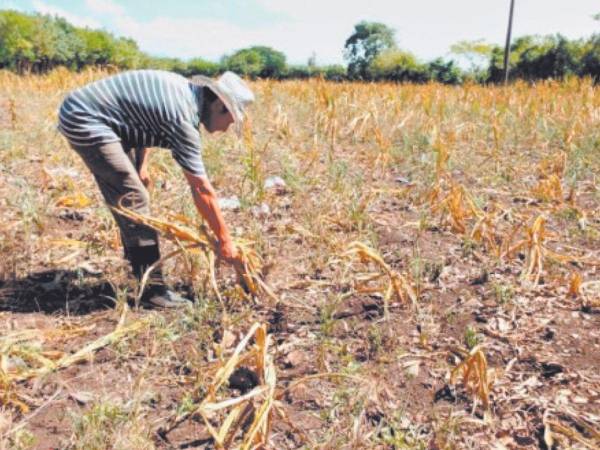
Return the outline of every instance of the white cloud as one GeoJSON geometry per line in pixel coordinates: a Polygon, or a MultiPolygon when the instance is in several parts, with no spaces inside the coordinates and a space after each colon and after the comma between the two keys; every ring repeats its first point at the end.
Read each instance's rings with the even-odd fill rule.
{"type": "Polygon", "coordinates": [[[73,14],[58,7],[47,4],[41,0],[33,0],[32,3],[34,10],[40,13],[54,15],[62,17],[73,25],[81,27],[100,28],[102,24],[94,19],[73,14]]]}
{"type": "MultiPolygon", "coordinates": [[[[295,32],[302,33],[307,45],[313,45],[319,55],[324,47],[326,56],[333,53],[332,38],[336,40],[339,50],[352,31],[354,25],[362,20],[382,22],[395,29],[400,46],[426,59],[445,55],[453,43],[462,40],[473,40],[482,38],[491,43],[502,44],[505,36],[508,14],[508,0],[458,0],[452,1],[430,0],[349,0],[303,0],[300,7],[298,0],[255,0],[266,10],[287,16],[289,31],[280,37],[281,45],[287,44],[289,39],[302,39],[290,33],[295,32]]],[[[563,0],[525,0],[516,2],[513,35],[561,33],[572,38],[589,35],[598,30],[598,24],[591,21],[591,14],[600,11],[597,0],[579,0],[567,3],[563,0]]]]}
{"type": "Polygon", "coordinates": [[[244,46],[243,31],[235,26],[223,21],[196,19],[180,19],[161,17],[147,21],[139,21],[129,16],[122,15],[114,18],[113,23],[119,34],[131,37],[137,41],[141,48],[155,54],[186,58],[200,56],[211,59],[216,59],[226,52],[230,52],[234,48],[244,46]]]}
{"type": "MultiPolygon", "coordinates": [[[[437,0],[370,0],[366,3],[362,0],[304,0],[301,4],[296,0],[254,0],[258,7],[280,18],[271,25],[258,27],[247,24],[239,25],[226,19],[186,17],[180,18],[168,17],[168,4],[151,19],[142,21],[127,13],[124,2],[119,0],[84,0],[90,16],[82,17],[48,4],[45,0],[33,0],[33,6],[39,12],[60,15],[75,25],[99,28],[104,25],[117,35],[134,38],[143,50],[151,54],[184,58],[199,57],[215,60],[238,49],[254,45],[267,45],[285,53],[290,63],[305,63],[314,51],[319,64],[343,63],[342,52],[345,40],[352,32],[354,25],[362,20],[380,21],[395,29],[400,46],[415,53],[424,60],[447,54],[451,44],[461,40],[484,39],[488,42],[502,44],[506,29],[508,0],[458,0],[450,2],[437,0]]],[[[515,17],[514,36],[538,33],[542,34],[560,32],[571,38],[590,34],[597,30],[597,23],[590,18],[598,9],[595,0],[579,0],[566,5],[563,0],[525,0],[517,2],[515,17]]]]}
{"type": "Polygon", "coordinates": [[[92,11],[99,14],[103,14],[116,16],[120,16],[125,14],[125,8],[121,5],[111,0],[85,0],[86,6],[92,11]]]}
{"type": "Polygon", "coordinates": [[[351,29],[343,24],[310,24],[298,22],[251,29],[241,27],[221,20],[199,19],[188,19],[161,17],[148,21],[139,21],[129,16],[122,15],[113,18],[113,24],[119,34],[131,37],[137,41],[141,48],[152,53],[183,58],[200,57],[216,60],[225,54],[231,53],[235,50],[253,45],[268,45],[284,52],[291,63],[305,63],[313,51],[317,52],[318,61],[341,60],[341,50],[344,38],[323,40],[324,35],[345,36],[351,29]],[[306,31],[312,27],[311,33],[306,31]]]}

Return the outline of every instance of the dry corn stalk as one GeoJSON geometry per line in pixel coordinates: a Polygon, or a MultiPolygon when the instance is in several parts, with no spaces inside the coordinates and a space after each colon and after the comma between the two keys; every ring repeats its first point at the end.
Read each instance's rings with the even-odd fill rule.
{"type": "Polygon", "coordinates": [[[435,139],[433,146],[433,149],[436,155],[436,176],[438,181],[446,174],[448,162],[450,158],[450,155],[448,151],[448,147],[440,135],[436,128],[434,131],[435,139]]]}
{"type": "Polygon", "coordinates": [[[569,288],[568,295],[574,298],[580,297],[581,293],[581,286],[583,281],[581,273],[577,272],[573,272],[570,279],[569,284],[569,288]]]}
{"type": "Polygon", "coordinates": [[[450,188],[447,193],[443,193],[441,183],[438,181],[428,196],[432,213],[439,213],[442,217],[442,222],[447,223],[449,222],[453,231],[461,234],[465,233],[466,229],[465,221],[472,217],[482,217],[483,213],[476,205],[463,186],[454,182],[450,181],[450,188]]]}
{"type": "Polygon", "coordinates": [[[5,355],[0,355],[0,407],[4,408],[5,407],[14,408],[18,409],[21,414],[25,414],[29,411],[29,407],[22,397],[16,391],[16,386],[14,378],[8,373],[9,358],[5,355]]]}
{"type": "MultiPolygon", "coordinates": [[[[537,285],[542,274],[545,250],[543,243],[546,236],[545,225],[546,218],[540,215],[535,220],[532,226],[527,231],[528,236],[527,240],[522,242],[528,246],[528,250],[527,267],[521,276],[525,279],[530,279],[533,275],[533,284],[537,285]]],[[[511,254],[514,248],[519,246],[521,244],[517,244],[511,251],[511,254]]]]}
{"type": "Polygon", "coordinates": [[[216,449],[229,449],[233,448],[243,450],[258,448],[266,445],[269,436],[274,403],[274,397],[276,382],[276,373],[272,358],[268,353],[270,341],[266,325],[255,323],[237,346],[229,360],[218,369],[205,397],[194,410],[180,417],[173,417],[165,429],[160,430],[159,434],[164,437],[183,422],[193,416],[198,415],[202,418],[215,443],[216,449]],[[243,362],[250,363],[261,384],[241,396],[221,400],[217,399],[219,389],[227,382],[234,371],[243,362]],[[243,424],[253,415],[253,420],[249,427],[242,434],[242,443],[232,448],[233,440],[239,435],[243,424]],[[229,410],[217,429],[213,424],[218,412],[229,410]],[[243,353],[252,337],[255,337],[255,346],[243,353]]]}
{"type": "Polygon", "coordinates": [[[548,158],[542,160],[538,166],[538,170],[540,177],[546,178],[550,175],[555,175],[560,178],[564,176],[567,160],[567,154],[563,151],[559,151],[558,153],[548,158]]]}
{"type": "Polygon", "coordinates": [[[560,179],[556,174],[552,174],[547,178],[542,179],[538,183],[531,191],[534,196],[538,199],[544,201],[550,201],[563,202],[564,198],[564,195],[560,179]]]}
{"type": "Polygon", "coordinates": [[[22,414],[28,412],[27,399],[21,396],[16,389],[16,382],[28,377],[28,373],[35,370],[40,370],[47,366],[54,366],[59,359],[63,356],[63,352],[43,350],[40,346],[46,341],[58,341],[83,334],[91,329],[91,327],[81,328],[67,328],[40,330],[36,329],[22,330],[7,334],[0,338],[0,406],[16,407],[22,414]]]}
{"type": "Polygon", "coordinates": [[[475,241],[480,243],[487,249],[493,252],[495,256],[500,257],[502,244],[496,231],[496,223],[497,215],[492,213],[481,213],[471,231],[470,237],[475,241]]]}
{"type": "MultiPolygon", "coordinates": [[[[488,367],[486,358],[482,350],[482,346],[478,345],[473,348],[459,365],[451,371],[450,384],[456,384],[457,378],[462,375],[462,382],[466,389],[472,393],[474,399],[479,398],[484,408],[486,419],[489,419],[491,414],[489,394],[493,381],[488,378],[488,367]]],[[[475,409],[476,402],[473,406],[475,409]]]]}
{"type": "MultiPolygon", "coordinates": [[[[354,241],[348,245],[346,251],[341,255],[344,257],[358,257],[362,263],[367,263],[372,262],[379,266],[383,273],[379,273],[371,274],[359,281],[364,283],[378,279],[382,276],[386,276],[389,278],[387,286],[384,296],[384,314],[388,316],[389,302],[393,294],[402,303],[406,303],[408,298],[415,306],[417,301],[417,294],[406,278],[392,269],[376,251],[360,241],[354,241]]],[[[364,286],[359,286],[358,290],[364,292],[368,292],[373,290],[364,286]]]]}
{"type": "MultiPolygon", "coordinates": [[[[138,213],[120,205],[115,211],[135,222],[148,226],[178,244],[180,248],[163,257],[148,269],[144,275],[140,284],[140,291],[138,295],[138,302],[141,297],[143,288],[147,282],[150,273],[159,265],[169,259],[190,249],[199,248],[205,252],[209,261],[209,266],[212,286],[217,296],[221,298],[216,283],[214,265],[214,255],[218,254],[217,242],[204,226],[200,226],[197,231],[186,226],[191,223],[188,219],[178,215],[171,215],[169,220],[164,220],[138,213]],[[181,222],[176,224],[175,220],[181,222]]],[[[274,301],[279,301],[267,284],[261,279],[260,274],[262,267],[262,261],[260,257],[251,247],[248,241],[237,239],[235,243],[244,263],[244,271],[238,271],[238,277],[251,294],[258,295],[261,291],[274,301]]]]}
{"type": "Polygon", "coordinates": [[[547,248],[544,244],[545,239],[551,235],[547,233],[545,227],[546,219],[543,215],[539,215],[534,221],[531,227],[527,228],[527,238],[518,242],[506,251],[506,255],[511,256],[517,251],[526,247],[528,251],[526,263],[526,268],[522,274],[524,280],[532,281],[533,285],[537,285],[540,279],[543,268],[544,258],[548,257],[560,263],[576,262],[581,262],[596,263],[587,258],[564,255],[559,254],[547,248]]]}
{"type": "Polygon", "coordinates": [[[60,207],[83,208],[88,206],[93,202],[85,194],[81,193],[76,193],[76,194],[65,196],[57,200],[56,206],[60,207]]]}
{"type": "Polygon", "coordinates": [[[591,449],[596,450],[600,449],[599,440],[600,442],[600,437],[596,431],[595,434],[596,442],[591,441],[580,434],[580,433],[573,429],[568,427],[557,421],[547,420],[547,426],[550,430],[550,437],[552,433],[557,433],[562,435],[568,438],[572,441],[576,442],[583,445],[587,448],[591,449]]]}
{"type": "Polygon", "coordinates": [[[43,350],[32,345],[19,345],[24,342],[42,338],[51,339],[64,339],[70,336],[76,336],[92,328],[76,328],[69,330],[50,330],[43,332],[36,330],[25,330],[3,337],[0,341],[0,407],[5,405],[18,408],[23,414],[29,410],[24,398],[16,392],[16,383],[24,380],[43,377],[57,370],[65,368],[89,357],[96,351],[148,326],[155,316],[151,315],[127,325],[120,323],[114,331],[90,343],[73,354],[66,355],[62,352],[49,350],[43,350]],[[17,359],[22,362],[21,367],[11,367],[10,361],[17,359]]]}
{"type": "Polygon", "coordinates": [[[55,361],[49,358],[45,358],[46,363],[39,368],[26,371],[20,374],[15,378],[19,380],[42,377],[47,375],[56,370],[65,368],[90,357],[95,351],[112,344],[131,334],[137,333],[150,325],[155,319],[155,315],[150,315],[127,325],[119,324],[114,331],[97,339],[70,355],[53,355],[51,354],[47,356],[54,356],[55,361]]]}

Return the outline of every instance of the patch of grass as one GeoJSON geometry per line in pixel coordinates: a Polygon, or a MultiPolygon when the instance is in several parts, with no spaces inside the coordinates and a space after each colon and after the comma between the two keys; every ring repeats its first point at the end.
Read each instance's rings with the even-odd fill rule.
{"type": "Polygon", "coordinates": [[[177,406],[177,416],[183,416],[195,410],[198,406],[194,401],[193,397],[190,393],[185,394],[177,406]]]}
{"type": "MultiPolygon", "coordinates": [[[[461,439],[461,417],[452,416],[452,412],[448,417],[435,417],[434,423],[433,438],[430,444],[434,446],[434,448],[445,449],[453,449],[459,447],[456,445],[469,439],[461,439]]],[[[476,448],[476,446],[469,446],[468,448],[476,448]]]]}
{"type": "Polygon", "coordinates": [[[425,439],[419,437],[418,427],[411,423],[403,411],[397,411],[390,417],[386,416],[381,419],[382,424],[380,433],[373,438],[373,444],[382,444],[394,449],[411,450],[424,450],[430,447],[425,439]]]}
{"type": "Polygon", "coordinates": [[[349,176],[350,167],[347,161],[343,160],[334,160],[328,166],[328,170],[329,180],[332,191],[339,193],[346,191],[348,187],[350,181],[349,176]]]}
{"type": "Polygon", "coordinates": [[[34,448],[38,442],[33,433],[26,429],[21,429],[14,432],[11,436],[5,437],[0,437],[0,449],[6,448],[12,450],[29,450],[34,448]],[[6,445],[8,447],[3,447],[6,445]]]}
{"type": "Polygon", "coordinates": [[[467,237],[464,237],[461,242],[461,252],[463,257],[467,258],[473,256],[474,252],[478,249],[479,246],[477,242],[467,237]]]}
{"type": "Polygon", "coordinates": [[[336,311],[337,307],[337,302],[333,301],[327,301],[321,306],[319,311],[320,321],[320,332],[325,336],[332,336],[334,330],[335,322],[334,315],[336,311]]]}
{"type": "Polygon", "coordinates": [[[577,209],[572,207],[566,207],[561,209],[556,212],[556,216],[563,219],[570,221],[573,221],[578,219],[579,217],[579,213],[577,209]]]}
{"type": "Polygon", "coordinates": [[[505,305],[512,301],[515,295],[514,288],[510,285],[499,283],[494,282],[492,285],[492,291],[495,299],[497,303],[501,305],[505,305]]]}
{"type": "Polygon", "coordinates": [[[367,340],[369,347],[369,353],[372,358],[377,357],[377,356],[383,348],[383,342],[384,340],[382,332],[381,327],[375,324],[369,326],[367,333],[367,340]]]}
{"type": "Polygon", "coordinates": [[[476,329],[471,326],[466,326],[464,334],[464,340],[466,347],[470,350],[482,342],[482,336],[478,333],[476,329]]]}
{"type": "Polygon", "coordinates": [[[104,450],[108,448],[114,448],[120,429],[128,421],[128,414],[122,407],[112,403],[107,402],[103,402],[94,405],[83,415],[77,415],[73,414],[73,435],[71,438],[71,448],[74,450],[104,450]]]}

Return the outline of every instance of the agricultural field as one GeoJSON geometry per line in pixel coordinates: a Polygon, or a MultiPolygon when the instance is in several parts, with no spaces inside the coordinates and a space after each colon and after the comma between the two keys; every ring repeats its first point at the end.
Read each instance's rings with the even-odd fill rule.
{"type": "Polygon", "coordinates": [[[60,70],[41,76],[0,75],[0,449],[172,449],[176,448],[367,449],[598,449],[600,445],[600,90],[587,80],[513,84],[507,87],[333,83],[319,80],[251,83],[258,97],[242,140],[231,134],[205,136],[203,153],[210,177],[222,198],[240,206],[224,210],[227,222],[252,259],[254,294],[243,292],[229,267],[216,267],[185,182],[167,150],[151,150],[152,217],[164,230],[163,253],[181,251],[164,263],[170,283],[196,299],[194,306],[177,312],[135,308],[136,291],[121,253],[117,229],[87,169],[55,129],[58,104],[69,90],[107,74],[95,70],[76,74],[60,70]]]}

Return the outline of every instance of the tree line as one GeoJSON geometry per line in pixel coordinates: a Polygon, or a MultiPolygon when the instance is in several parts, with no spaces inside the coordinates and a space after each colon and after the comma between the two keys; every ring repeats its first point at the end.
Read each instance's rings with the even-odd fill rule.
{"type": "MultiPolygon", "coordinates": [[[[421,83],[431,81],[449,84],[459,84],[468,80],[476,82],[500,82],[503,78],[502,66],[503,48],[480,41],[463,41],[451,46],[451,55],[471,62],[470,68],[461,68],[454,59],[439,58],[423,63],[413,54],[400,48],[396,43],[394,30],[384,24],[376,22],[361,22],[355,25],[353,32],[345,42],[344,55],[347,66],[341,65],[318,66],[314,55],[303,65],[289,65],[283,53],[267,46],[254,46],[238,50],[216,62],[195,58],[185,61],[175,58],[154,57],[140,50],[134,39],[117,37],[106,31],[73,26],[63,18],[37,14],[28,14],[10,10],[0,11],[0,67],[21,73],[28,72],[42,73],[58,66],[65,66],[75,71],[90,66],[114,67],[120,69],[154,68],[174,71],[186,76],[198,74],[213,76],[226,70],[232,70],[248,77],[277,79],[321,77],[333,80],[356,80],[410,82],[421,83]]],[[[560,35],[548,36],[526,36],[516,39],[511,46],[511,79],[535,80],[573,76],[589,76],[600,82],[600,34],[596,34],[587,39],[570,40],[560,35]]]]}

